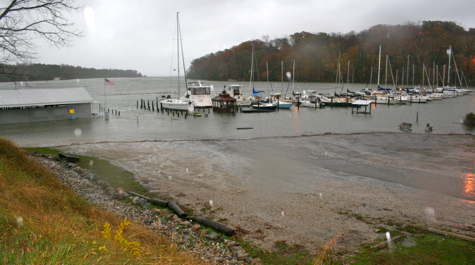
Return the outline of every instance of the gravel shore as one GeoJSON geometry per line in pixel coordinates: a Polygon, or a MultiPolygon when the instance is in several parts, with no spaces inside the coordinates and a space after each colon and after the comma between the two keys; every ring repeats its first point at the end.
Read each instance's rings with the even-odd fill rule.
{"type": "Polygon", "coordinates": [[[475,217],[475,170],[473,165],[475,140],[472,135],[438,135],[399,133],[369,133],[365,134],[327,135],[223,141],[156,141],[97,143],[64,146],[59,149],[75,153],[99,157],[134,173],[136,179],[160,196],[171,197],[190,208],[240,231],[244,239],[253,241],[257,246],[271,250],[278,241],[301,245],[314,253],[337,236],[336,253],[343,254],[356,250],[362,243],[369,243],[381,236],[377,227],[391,228],[395,225],[411,225],[449,228],[461,234],[474,235],[475,217]]]}
{"type": "Polygon", "coordinates": [[[140,197],[128,194],[119,188],[114,189],[107,183],[98,179],[95,175],[86,169],[80,168],[76,164],[67,162],[51,155],[42,155],[33,152],[30,157],[35,161],[51,171],[62,183],[97,207],[110,212],[135,223],[142,224],[161,235],[163,235],[186,251],[194,253],[203,260],[213,264],[262,264],[259,259],[255,259],[249,256],[236,241],[225,239],[221,234],[210,232],[199,225],[194,225],[189,221],[180,218],[169,210],[165,209],[160,210],[156,209],[149,209],[150,202],[140,197]],[[124,203],[123,199],[130,199],[133,203],[124,203]]]}

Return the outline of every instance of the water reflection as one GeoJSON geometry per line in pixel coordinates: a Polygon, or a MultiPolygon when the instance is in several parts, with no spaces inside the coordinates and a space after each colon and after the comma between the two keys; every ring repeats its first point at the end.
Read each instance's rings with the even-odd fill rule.
{"type": "Polygon", "coordinates": [[[289,114],[290,115],[292,116],[293,120],[294,135],[301,135],[301,126],[299,118],[299,108],[297,107],[293,107],[293,111],[294,111],[293,115],[289,114]]]}
{"type": "Polygon", "coordinates": [[[465,173],[463,174],[464,178],[463,182],[464,184],[464,192],[467,197],[471,197],[474,195],[475,191],[475,174],[473,173],[465,173]]]}

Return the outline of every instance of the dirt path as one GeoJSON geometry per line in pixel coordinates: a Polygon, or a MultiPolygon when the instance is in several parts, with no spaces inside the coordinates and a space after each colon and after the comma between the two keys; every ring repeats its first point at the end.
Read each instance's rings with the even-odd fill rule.
{"type": "Polygon", "coordinates": [[[289,243],[301,244],[314,251],[336,236],[341,235],[338,245],[338,252],[351,251],[364,242],[373,240],[379,236],[376,227],[394,222],[433,225],[455,229],[465,225],[475,225],[475,170],[473,165],[475,138],[467,135],[429,135],[376,133],[372,134],[326,135],[292,138],[276,138],[253,140],[110,143],[75,145],[62,148],[77,153],[105,158],[114,164],[134,172],[137,179],[162,195],[174,197],[181,203],[232,227],[239,227],[249,232],[244,238],[253,241],[265,248],[271,248],[276,241],[285,240],[289,243]]]}

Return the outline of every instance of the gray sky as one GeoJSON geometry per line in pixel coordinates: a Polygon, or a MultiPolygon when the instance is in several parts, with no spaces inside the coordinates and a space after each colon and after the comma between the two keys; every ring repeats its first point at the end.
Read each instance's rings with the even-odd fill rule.
{"type": "Polygon", "coordinates": [[[76,28],[84,32],[85,38],[75,39],[73,47],[58,49],[38,40],[38,62],[49,64],[66,64],[91,68],[134,69],[148,76],[170,76],[172,67],[176,67],[176,13],[180,11],[180,22],[186,67],[189,67],[191,61],[207,54],[218,52],[252,39],[260,39],[267,34],[271,39],[284,37],[302,31],[314,33],[321,32],[329,33],[336,32],[347,33],[351,31],[359,32],[377,24],[397,25],[409,21],[416,22],[428,20],[454,21],[466,29],[475,27],[475,0],[454,0],[450,1],[436,0],[361,0],[357,1],[341,0],[287,0],[198,0],[84,0],[76,2],[87,7],[86,11],[70,14],[72,20],[76,28]]]}

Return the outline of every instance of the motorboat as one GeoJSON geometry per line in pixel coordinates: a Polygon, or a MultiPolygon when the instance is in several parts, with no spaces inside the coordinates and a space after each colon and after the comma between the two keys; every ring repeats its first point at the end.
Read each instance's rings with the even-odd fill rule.
{"type": "Polygon", "coordinates": [[[237,100],[236,102],[237,106],[243,107],[252,105],[251,104],[251,99],[245,96],[245,95],[242,91],[242,85],[234,84],[233,84],[228,87],[227,92],[229,95],[237,100]]]}
{"type": "Polygon", "coordinates": [[[184,97],[191,102],[195,107],[200,108],[208,108],[212,107],[212,103],[210,94],[213,87],[212,85],[206,85],[205,82],[199,80],[197,81],[193,81],[188,83],[188,87],[187,92],[184,97]]]}

